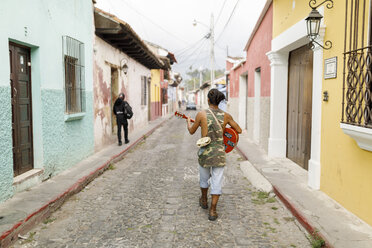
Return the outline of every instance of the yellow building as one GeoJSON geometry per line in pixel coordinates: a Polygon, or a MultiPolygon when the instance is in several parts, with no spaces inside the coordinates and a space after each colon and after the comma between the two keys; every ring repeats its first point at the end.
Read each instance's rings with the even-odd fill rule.
{"type": "Polygon", "coordinates": [[[272,106],[268,154],[273,157],[286,157],[292,160],[308,171],[308,185],[315,189],[319,189],[372,226],[372,145],[372,55],[369,47],[371,42],[370,1],[364,0],[349,1],[345,0],[335,1],[324,1],[284,0],[273,0],[273,30],[272,51],[267,54],[271,62],[271,100],[272,106]],[[328,50],[315,45],[311,50],[308,45],[309,41],[307,35],[306,20],[311,10],[309,2],[314,6],[321,4],[317,9],[323,16],[319,34],[316,41],[324,46],[331,44],[324,41],[332,41],[332,47],[328,50]]]}
{"type": "Polygon", "coordinates": [[[161,110],[162,110],[161,103],[161,82],[162,82],[161,78],[162,70],[160,69],[153,69],[152,71],[151,69],[151,73],[150,94],[150,107],[151,105],[150,112],[150,120],[154,120],[162,115],[161,110]]]}

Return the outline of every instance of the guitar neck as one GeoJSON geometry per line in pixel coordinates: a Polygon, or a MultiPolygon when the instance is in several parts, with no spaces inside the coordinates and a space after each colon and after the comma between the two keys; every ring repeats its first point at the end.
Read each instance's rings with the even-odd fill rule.
{"type": "MultiPolygon", "coordinates": [[[[175,116],[182,117],[180,118],[188,119],[189,117],[184,114],[181,113],[176,111],[175,114],[175,116]]],[[[191,123],[192,122],[195,122],[195,120],[190,118],[191,123]]]]}

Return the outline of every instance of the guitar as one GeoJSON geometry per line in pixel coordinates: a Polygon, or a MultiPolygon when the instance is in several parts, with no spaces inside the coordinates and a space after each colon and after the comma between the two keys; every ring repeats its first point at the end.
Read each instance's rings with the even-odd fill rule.
{"type": "MultiPolygon", "coordinates": [[[[234,149],[237,144],[239,140],[239,136],[237,132],[232,128],[225,128],[224,134],[223,137],[225,148],[225,153],[229,153],[230,152],[234,149]]],[[[175,116],[180,117],[186,119],[189,117],[177,111],[175,113],[175,116]]],[[[196,122],[192,119],[190,119],[191,122],[196,122]]]]}

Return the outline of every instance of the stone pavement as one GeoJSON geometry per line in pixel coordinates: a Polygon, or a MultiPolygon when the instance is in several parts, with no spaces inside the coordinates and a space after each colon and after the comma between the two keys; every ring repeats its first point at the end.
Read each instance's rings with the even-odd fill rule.
{"type": "Polygon", "coordinates": [[[128,145],[118,146],[114,144],[99,152],[92,155],[73,167],[65,171],[45,182],[28,190],[16,194],[10,199],[5,202],[0,204],[0,247],[6,247],[17,239],[19,233],[24,233],[35,225],[49,216],[54,211],[59,208],[64,201],[74,194],[78,192],[87,184],[109,167],[111,163],[119,158],[143,139],[145,138],[169,118],[167,117],[150,122],[148,126],[128,135],[131,141],[128,145]]]}
{"type": "Polygon", "coordinates": [[[307,186],[307,171],[288,159],[272,159],[266,156],[266,152],[259,148],[258,146],[248,139],[246,134],[242,134],[240,138],[238,148],[249,161],[272,185],[277,194],[307,230],[311,233],[315,231],[326,241],[329,247],[344,248],[372,248],[372,227],[364,222],[321,191],[312,189],[307,186]]]}
{"type": "Polygon", "coordinates": [[[83,191],[70,198],[64,205],[41,224],[29,232],[23,235],[25,239],[17,242],[14,247],[159,247],[297,247],[305,248],[310,246],[307,235],[286,208],[272,195],[256,192],[239,168],[239,164],[243,159],[236,151],[228,155],[228,165],[225,170],[225,176],[223,190],[217,209],[220,216],[216,222],[207,221],[208,211],[200,208],[198,202],[200,191],[198,183],[198,172],[195,143],[199,135],[189,136],[184,120],[172,119],[124,156],[123,160],[113,165],[102,175],[85,187],[83,191]]]}

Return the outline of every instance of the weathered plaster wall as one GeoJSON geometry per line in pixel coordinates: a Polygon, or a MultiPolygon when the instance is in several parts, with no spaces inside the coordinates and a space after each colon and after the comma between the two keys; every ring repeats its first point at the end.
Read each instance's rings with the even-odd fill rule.
{"type": "Polygon", "coordinates": [[[10,115],[11,117],[11,98],[10,87],[1,86],[0,89],[0,105],[1,109],[0,114],[0,173],[0,203],[10,197],[13,193],[13,189],[11,186],[13,182],[13,166],[12,143],[12,125],[10,115]]]}
{"type": "Polygon", "coordinates": [[[117,99],[111,99],[111,68],[119,68],[123,59],[127,60],[128,70],[127,76],[119,70],[118,77],[118,83],[119,85],[117,94],[123,92],[126,96],[126,100],[131,106],[134,113],[133,117],[129,121],[129,140],[130,138],[130,133],[139,128],[146,126],[148,121],[148,105],[141,106],[141,76],[149,77],[151,74],[150,70],[127,55],[96,36],[95,35],[94,46],[94,132],[95,150],[99,150],[107,145],[117,141],[117,136],[112,131],[112,118],[114,118],[112,112],[111,103],[117,99]]]}

